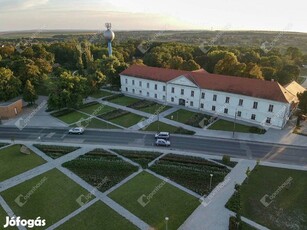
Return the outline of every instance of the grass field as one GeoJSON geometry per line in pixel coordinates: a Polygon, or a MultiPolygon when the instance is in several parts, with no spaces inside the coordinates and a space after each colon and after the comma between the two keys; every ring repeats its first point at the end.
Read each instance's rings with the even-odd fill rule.
{"type": "Polygon", "coordinates": [[[92,230],[101,229],[116,230],[123,229],[128,230],[139,229],[126,219],[118,214],[112,209],[103,203],[99,201],[94,204],[85,210],[66,222],[57,229],[62,230],[70,229],[79,230],[85,230],[83,229],[92,230]]]}
{"type": "Polygon", "coordinates": [[[99,103],[97,104],[91,105],[87,107],[80,109],[80,111],[87,113],[87,114],[95,116],[105,113],[115,110],[115,108],[105,105],[99,103]]]}
{"type": "MultiPolygon", "coordinates": [[[[219,119],[221,120],[216,121],[216,122],[207,128],[210,130],[215,130],[230,131],[232,132],[234,128],[234,126],[233,122],[224,120],[219,119]]],[[[236,123],[235,128],[235,132],[250,133],[254,133],[250,131],[251,127],[251,126],[244,125],[236,123]]]]}
{"type": "Polygon", "coordinates": [[[172,107],[156,103],[154,105],[147,107],[139,109],[138,110],[152,114],[156,114],[161,113],[171,108],[172,107]]]}
{"type": "Polygon", "coordinates": [[[186,130],[181,128],[180,130],[178,127],[174,126],[161,122],[156,121],[156,122],[151,123],[151,124],[143,129],[143,130],[148,131],[156,131],[154,132],[162,131],[166,131],[166,132],[182,134],[192,135],[195,133],[192,131],[186,130]]]}
{"type": "Polygon", "coordinates": [[[80,121],[82,119],[86,119],[90,117],[86,115],[76,111],[73,111],[73,112],[60,116],[56,117],[59,119],[68,124],[70,124],[80,121]]]}
{"type": "Polygon", "coordinates": [[[117,124],[124,127],[129,127],[134,125],[141,121],[143,118],[143,117],[132,113],[128,113],[128,114],[115,118],[110,120],[110,122],[117,124]]]}
{"type": "Polygon", "coordinates": [[[177,121],[181,123],[186,123],[190,118],[196,114],[198,113],[190,111],[187,110],[181,109],[167,116],[166,118],[171,119],[172,116],[173,118],[174,119],[172,120],[177,121]]]}
{"type": "MultiPolygon", "coordinates": [[[[54,169],[20,184],[1,193],[1,195],[11,208],[16,215],[22,217],[22,219],[35,219],[39,216],[46,221],[46,226],[50,226],[80,207],[80,206],[75,200],[82,195],[87,195],[88,192],[59,171],[54,169]],[[21,195],[20,202],[24,205],[20,207],[14,200],[21,195]],[[29,193],[30,195],[27,200],[25,198],[29,193]]],[[[93,198],[92,196],[89,200],[93,198]]]]}
{"type": "Polygon", "coordinates": [[[108,196],[117,202],[156,229],[165,229],[165,217],[169,217],[168,225],[169,229],[177,229],[197,207],[200,204],[198,200],[190,195],[159,179],[146,172],[143,172],[138,175],[111,193],[108,196]],[[147,199],[150,194],[153,194],[151,199],[147,199]],[[143,207],[138,201],[138,200],[145,206],[143,207]]]}
{"type": "Polygon", "coordinates": [[[100,91],[96,92],[93,94],[89,96],[96,98],[100,98],[113,95],[112,93],[105,91],[100,91]]]}
{"type": "Polygon", "coordinates": [[[45,160],[44,160],[31,151],[32,152],[28,155],[21,153],[20,150],[21,145],[15,145],[7,147],[1,150],[0,151],[0,182],[29,170],[37,166],[41,165],[45,163],[45,160]]]}
{"type": "Polygon", "coordinates": [[[121,105],[126,106],[128,106],[139,101],[140,101],[140,99],[132,98],[133,97],[121,96],[123,97],[118,97],[114,99],[110,100],[110,102],[121,105]]]}
{"type": "MultiPolygon", "coordinates": [[[[88,119],[81,122],[81,126],[87,128],[104,129],[121,129],[118,127],[108,123],[95,118],[90,118],[92,119],[88,119]]],[[[79,125],[77,124],[72,125],[75,127],[79,125]]]]}
{"type": "Polygon", "coordinates": [[[307,171],[302,171],[260,166],[253,170],[248,180],[243,183],[240,190],[240,196],[233,196],[231,202],[238,201],[241,205],[241,215],[242,215],[263,225],[271,229],[279,229],[283,230],[294,229],[305,229],[307,225],[307,207],[306,203],[307,199],[307,171]],[[272,196],[275,192],[273,199],[268,198],[264,201],[270,204],[266,207],[260,201],[265,195],[272,196]],[[276,194],[276,190],[280,190],[276,194]]]}

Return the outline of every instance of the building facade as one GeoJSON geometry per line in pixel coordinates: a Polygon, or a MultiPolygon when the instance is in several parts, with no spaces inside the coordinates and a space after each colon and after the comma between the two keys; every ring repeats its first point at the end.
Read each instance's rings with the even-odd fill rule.
{"type": "Polygon", "coordinates": [[[15,99],[17,100],[12,100],[8,102],[6,102],[0,103],[0,119],[9,119],[14,117],[18,115],[22,110],[22,105],[23,107],[22,100],[23,99],[15,99]]]}
{"type": "Polygon", "coordinates": [[[278,83],[274,82],[228,76],[210,74],[204,71],[200,72],[193,72],[177,70],[172,70],[153,67],[133,65],[120,74],[121,88],[122,93],[139,97],[146,99],[152,99],[164,103],[183,106],[216,116],[240,120],[249,123],[266,128],[270,127],[279,129],[283,128],[292,112],[297,101],[297,97],[288,91],[278,83]]]}

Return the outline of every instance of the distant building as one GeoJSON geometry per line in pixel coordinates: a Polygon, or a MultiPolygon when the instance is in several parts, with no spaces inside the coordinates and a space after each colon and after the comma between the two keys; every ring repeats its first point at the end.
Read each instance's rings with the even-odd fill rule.
{"type": "Polygon", "coordinates": [[[22,111],[22,107],[23,103],[22,104],[22,99],[15,99],[5,102],[0,102],[0,119],[9,119],[14,117],[22,111]]]}
{"type": "Polygon", "coordinates": [[[255,125],[280,129],[284,127],[292,113],[296,109],[298,101],[296,91],[302,91],[294,82],[285,87],[281,86],[278,82],[230,76],[211,74],[203,70],[194,72],[153,67],[134,65],[120,73],[121,87],[121,91],[125,94],[133,95],[147,99],[153,99],[164,103],[180,105],[218,116],[241,120],[255,125]]]}

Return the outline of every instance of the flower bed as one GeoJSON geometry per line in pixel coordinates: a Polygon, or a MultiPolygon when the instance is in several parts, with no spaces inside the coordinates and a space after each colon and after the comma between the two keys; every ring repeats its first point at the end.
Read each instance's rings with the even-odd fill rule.
{"type": "Polygon", "coordinates": [[[174,154],[168,154],[162,158],[149,168],[157,173],[169,178],[179,184],[201,195],[208,194],[218,183],[222,182],[229,171],[226,167],[212,163],[202,158],[196,157],[176,155],[174,154]],[[213,174],[211,190],[210,189],[210,174],[213,174]]]}
{"type": "Polygon", "coordinates": [[[134,172],[138,170],[138,167],[132,165],[126,162],[119,158],[115,155],[109,153],[102,149],[96,149],[92,151],[71,161],[64,163],[63,166],[67,168],[79,176],[87,182],[102,192],[106,191],[115,185],[134,172]]]}
{"type": "Polygon", "coordinates": [[[33,146],[45,153],[48,156],[54,159],[55,159],[67,154],[76,150],[80,148],[76,147],[62,146],[58,146],[44,145],[34,144],[33,146]]]}
{"type": "Polygon", "coordinates": [[[98,117],[103,119],[106,120],[111,120],[125,115],[129,113],[130,112],[119,109],[116,109],[116,110],[108,112],[104,114],[98,116],[98,117]]]}

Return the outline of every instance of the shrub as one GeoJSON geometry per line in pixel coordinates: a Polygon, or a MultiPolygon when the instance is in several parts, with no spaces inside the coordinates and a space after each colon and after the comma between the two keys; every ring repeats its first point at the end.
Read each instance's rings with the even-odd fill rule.
{"type": "Polygon", "coordinates": [[[259,134],[263,134],[267,131],[265,129],[261,129],[257,127],[253,126],[252,125],[249,129],[250,132],[253,133],[259,134]]]}
{"type": "Polygon", "coordinates": [[[59,117],[70,113],[74,111],[73,109],[66,109],[68,108],[64,109],[51,113],[51,115],[55,117],[59,117]]]}
{"type": "Polygon", "coordinates": [[[240,220],[239,222],[236,217],[232,216],[229,218],[229,230],[240,230],[242,229],[242,225],[240,220]]]}
{"type": "Polygon", "coordinates": [[[114,110],[98,116],[100,118],[107,120],[111,120],[125,115],[129,113],[130,112],[119,109],[116,109],[118,110],[114,110]]]}
{"type": "Polygon", "coordinates": [[[240,186],[235,192],[233,195],[228,201],[225,206],[227,208],[234,212],[240,212],[241,208],[240,195],[240,186]]]}
{"type": "Polygon", "coordinates": [[[222,160],[222,162],[226,165],[230,164],[230,156],[226,155],[223,155],[222,160]]]}

